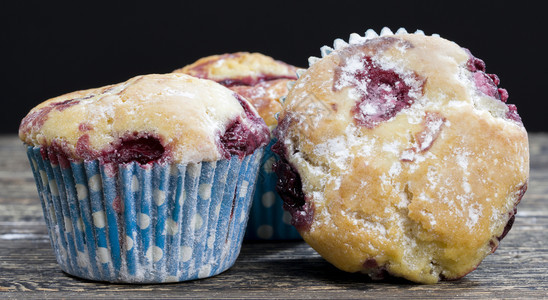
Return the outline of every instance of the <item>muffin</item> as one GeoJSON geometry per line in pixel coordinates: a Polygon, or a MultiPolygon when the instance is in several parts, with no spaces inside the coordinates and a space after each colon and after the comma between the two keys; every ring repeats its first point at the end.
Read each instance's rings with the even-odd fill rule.
{"type": "Polygon", "coordinates": [[[254,106],[270,128],[276,127],[277,121],[275,116],[281,109],[280,97],[287,95],[288,90],[287,86],[288,82],[293,81],[297,79],[296,74],[297,68],[293,66],[259,53],[238,52],[229,54],[215,55],[202,58],[191,64],[179,69],[175,70],[174,73],[183,73],[200,78],[209,79],[217,82],[233,90],[248,99],[254,106]]]}
{"type": "Polygon", "coordinates": [[[275,134],[280,141],[273,147],[282,159],[273,166],[279,177],[278,190],[292,216],[292,221],[305,240],[329,262],[344,271],[365,273],[376,279],[391,275],[422,283],[434,283],[442,279],[458,279],[475,269],[486,256],[494,251],[513,224],[516,208],[527,188],[529,168],[528,137],[515,106],[507,103],[509,93],[498,86],[500,81],[496,75],[486,73],[485,63],[460,46],[437,35],[427,36],[420,31],[410,35],[402,28],[395,33],[385,28],[380,36],[369,30],[363,37],[353,33],[348,43],[337,38],[333,48],[324,46],[321,50],[322,58],[311,58],[309,69],[301,75],[286,98],[275,134]]]}
{"type": "Polygon", "coordinates": [[[21,123],[19,131],[20,138],[28,147],[28,156],[31,164],[56,258],[63,271],[82,278],[101,281],[135,283],[173,282],[213,276],[231,267],[239,254],[263,150],[270,138],[268,127],[249,103],[236,93],[214,82],[182,74],[153,74],[135,77],[123,83],[71,93],[45,101],[31,110],[21,123]]]}
{"type": "MultiPolygon", "coordinates": [[[[297,79],[296,74],[297,68],[259,53],[238,52],[229,54],[215,55],[202,58],[195,62],[180,69],[174,71],[212,80],[226,86],[249,100],[255,107],[270,129],[276,128],[277,123],[275,115],[282,109],[280,99],[286,96],[288,92],[288,86],[297,79]]],[[[258,183],[256,189],[245,238],[251,240],[300,239],[300,235],[290,223],[291,216],[282,209],[283,202],[275,190],[277,178],[272,169],[272,164],[276,159],[275,155],[269,150],[275,141],[273,139],[266,149],[261,164],[258,183]]]]}

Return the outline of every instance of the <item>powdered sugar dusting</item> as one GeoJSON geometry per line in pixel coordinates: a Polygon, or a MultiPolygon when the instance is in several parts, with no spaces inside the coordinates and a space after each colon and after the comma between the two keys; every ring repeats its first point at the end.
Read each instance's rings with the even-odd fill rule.
{"type": "Polygon", "coordinates": [[[349,144],[345,136],[340,136],[329,140],[327,142],[319,144],[314,148],[314,153],[319,156],[327,156],[340,168],[345,168],[345,164],[351,157],[350,151],[349,144]]]}
{"type": "Polygon", "coordinates": [[[444,123],[444,118],[440,117],[441,116],[431,117],[433,115],[429,113],[427,120],[431,120],[426,122],[426,129],[423,136],[421,134],[422,140],[419,145],[419,151],[421,152],[425,151],[432,146],[435,139],[439,134],[444,123]]]}
{"type": "Polygon", "coordinates": [[[352,223],[360,228],[367,229],[368,231],[372,231],[377,233],[377,237],[382,238],[387,238],[387,230],[385,226],[381,222],[376,220],[374,221],[365,219],[358,214],[357,212],[353,211],[345,211],[341,211],[341,215],[349,219],[352,223]]]}
{"type": "Polygon", "coordinates": [[[382,149],[384,151],[389,152],[393,154],[398,155],[400,151],[400,147],[401,143],[398,141],[396,140],[392,141],[393,142],[383,144],[382,149]]]}
{"type": "MultiPolygon", "coordinates": [[[[418,272],[429,272],[438,276],[445,266],[440,263],[445,257],[438,260],[438,246],[448,252],[468,251],[465,257],[473,257],[475,249],[464,249],[468,239],[476,243],[482,239],[491,239],[485,227],[498,230],[500,226],[491,226],[507,211],[493,209],[502,191],[491,193],[491,183],[482,164],[491,157],[490,150],[482,148],[484,144],[476,141],[475,118],[489,122],[491,117],[481,104],[477,110],[473,110],[475,93],[469,90],[469,83],[460,80],[437,82],[437,76],[448,69],[442,65],[431,73],[428,65],[430,55],[435,56],[438,49],[429,49],[430,41],[424,43],[415,37],[407,38],[416,45],[396,44],[367,46],[367,42],[354,35],[349,45],[337,46],[329,58],[316,61],[306,77],[321,72],[318,80],[311,79],[311,87],[299,81],[289,102],[294,108],[302,92],[318,93],[324,105],[335,107],[334,113],[318,118],[308,106],[297,109],[296,114],[302,114],[293,125],[295,135],[284,140],[303,145],[290,155],[303,176],[303,186],[307,195],[322,196],[312,227],[319,230],[312,238],[339,235],[337,239],[343,247],[341,251],[351,248],[361,247],[382,268],[389,264],[378,258],[385,254],[384,239],[389,238],[389,246],[399,246],[406,266],[418,272]],[[429,83],[421,86],[422,79],[406,68],[416,69],[429,83]],[[396,105],[403,99],[402,95],[413,99],[400,107],[396,105]],[[453,84],[460,90],[455,92],[443,88],[453,84]],[[332,81],[325,69],[335,70],[332,81]],[[327,81],[331,83],[330,90],[321,85],[327,81]],[[485,216],[493,218],[486,223],[485,216]],[[322,180],[314,178],[319,173],[322,180]],[[432,269],[422,268],[426,264],[432,269]],[[401,89],[408,85],[410,90],[401,89]]],[[[433,56],[433,62],[449,61],[444,51],[440,60],[433,56]]],[[[499,157],[498,168],[504,162],[499,157]]],[[[332,239],[328,238],[321,241],[329,243],[332,239]]],[[[349,262],[345,256],[342,263],[349,262]]],[[[495,141],[486,144],[496,145],[495,141]]]]}
{"type": "Polygon", "coordinates": [[[477,203],[475,203],[469,207],[468,208],[468,217],[466,222],[466,226],[471,229],[477,224],[479,220],[482,215],[483,208],[481,204],[477,203]]]}
{"type": "Polygon", "coordinates": [[[344,65],[341,67],[341,71],[338,80],[334,82],[334,86],[336,90],[340,90],[346,87],[354,87],[353,93],[358,99],[358,96],[363,96],[367,95],[367,88],[368,84],[371,80],[367,77],[364,81],[359,75],[362,73],[365,73],[364,66],[364,58],[359,55],[353,55],[346,60],[344,65]]]}
{"type": "Polygon", "coordinates": [[[400,156],[400,160],[405,161],[413,161],[417,160],[419,154],[427,152],[432,146],[437,139],[441,132],[443,127],[447,120],[438,113],[432,112],[426,112],[423,123],[423,130],[419,132],[415,135],[415,144],[414,146],[403,151],[400,156]]]}
{"type": "Polygon", "coordinates": [[[388,174],[392,177],[394,177],[400,174],[401,174],[402,170],[402,166],[400,162],[394,162],[389,170],[388,174]]]}
{"type": "Polygon", "coordinates": [[[456,152],[456,162],[457,164],[461,169],[463,173],[463,177],[461,181],[461,185],[463,190],[466,195],[468,195],[472,193],[471,185],[468,181],[468,177],[470,176],[469,165],[469,158],[472,154],[468,152],[461,149],[457,149],[456,152]]]}
{"type": "Polygon", "coordinates": [[[351,98],[357,100],[356,107],[352,111],[357,125],[373,128],[379,124],[392,118],[402,110],[412,105],[414,101],[422,95],[422,87],[425,81],[412,71],[403,69],[398,63],[386,58],[382,59],[377,55],[369,56],[358,50],[361,47],[384,47],[388,45],[399,44],[403,45],[401,51],[405,51],[411,45],[393,38],[382,38],[370,43],[366,41],[362,46],[348,47],[339,53],[342,63],[336,68],[333,83],[333,90],[337,91],[350,87],[349,94],[351,98]]]}
{"type": "Polygon", "coordinates": [[[456,155],[456,161],[457,163],[461,168],[464,172],[464,173],[468,173],[467,168],[468,170],[468,158],[470,155],[470,153],[460,150],[459,149],[456,155]]]}

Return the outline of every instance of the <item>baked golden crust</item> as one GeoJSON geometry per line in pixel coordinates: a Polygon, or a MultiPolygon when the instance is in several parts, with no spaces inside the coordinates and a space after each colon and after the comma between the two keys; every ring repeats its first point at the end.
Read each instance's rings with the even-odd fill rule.
{"type": "MultiPolygon", "coordinates": [[[[54,147],[73,159],[95,159],[106,152],[113,151],[119,140],[151,137],[160,142],[162,147],[169,151],[169,160],[178,163],[220,160],[225,156],[219,139],[225,132],[231,123],[238,121],[259,135],[266,126],[249,119],[248,114],[258,114],[252,109],[248,111],[234,92],[214,82],[197,78],[183,74],[152,74],[134,77],[125,82],[100,88],[74,92],[45,101],[32,109],[22,122],[19,131],[20,138],[29,145],[54,147]]],[[[267,132],[265,140],[269,137],[267,132]]]]}
{"type": "Polygon", "coordinates": [[[185,73],[200,78],[213,80],[230,88],[248,99],[254,106],[270,128],[274,127],[277,123],[275,116],[281,109],[280,98],[287,95],[288,90],[287,86],[288,82],[296,80],[296,67],[290,65],[259,53],[238,52],[228,54],[214,55],[202,58],[191,64],[174,71],[176,73],[185,73]]]}
{"type": "Polygon", "coordinates": [[[327,260],[342,270],[368,273],[374,277],[384,271],[416,282],[433,283],[441,278],[452,279],[459,278],[471,271],[498,246],[499,239],[506,234],[507,224],[512,221],[516,206],[526,189],[529,170],[528,140],[526,130],[506,104],[484,93],[474,80],[474,75],[470,68],[471,55],[456,44],[441,38],[414,34],[398,34],[355,42],[340,48],[316,62],[302,75],[288,95],[280,116],[278,137],[285,150],[287,162],[300,174],[304,196],[314,209],[312,221],[301,233],[304,239],[327,260]],[[370,83],[367,72],[381,78],[380,92],[361,85],[370,83]],[[370,104],[365,99],[374,93],[388,101],[370,104]],[[389,93],[397,89],[404,92],[394,96],[389,93]],[[387,104],[396,96],[399,102],[387,104]]]}
{"type": "Polygon", "coordinates": [[[293,80],[287,79],[278,79],[261,82],[253,86],[237,85],[230,87],[230,89],[243,96],[251,102],[257,110],[259,114],[264,120],[267,125],[271,128],[275,127],[277,124],[277,120],[275,116],[281,110],[282,106],[280,100],[280,98],[287,95],[288,91],[288,82],[293,80]]]}

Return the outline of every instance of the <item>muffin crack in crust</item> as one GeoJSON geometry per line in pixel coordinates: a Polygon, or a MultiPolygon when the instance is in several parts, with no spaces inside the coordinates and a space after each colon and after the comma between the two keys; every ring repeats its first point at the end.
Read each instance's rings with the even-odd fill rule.
{"type": "MultiPolygon", "coordinates": [[[[381,38],[368,31],[365,37],[352,35],[349,44],[337,39],[334,48],[322,47],[322,59],[310,59],[311,66],[296,82],[286,99],[275,134],[278,139],[277,151],[281,158],[275,169],[280,177],[278,191],[300,188],[303,201],[296,201],[314,208],[305,226],[297,227],[304,239],[326,259],[342,270],[367,273],[376,279],[389,274],[418,282],[433,283],[441,279],[458,279],[475,269],[487,254],[492,253],[511,226],[517,204],[523,195],[528,180],[529,164],[527,134],[514,106],[507,103],[509,92],[499,87],[500,79],[495,75],[486,73],[485,63],[454,43],[439,37],[383,30],[381,38]],[[301,186],[293,184],[292,178],[299,178],[301,186]]],[[[296,199],[283,199],[291,204],[296,199]]]]}

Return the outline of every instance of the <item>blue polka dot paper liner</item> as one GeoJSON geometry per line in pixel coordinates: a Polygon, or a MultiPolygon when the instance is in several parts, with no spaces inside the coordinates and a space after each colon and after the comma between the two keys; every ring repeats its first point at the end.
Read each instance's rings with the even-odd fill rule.
{"type": "Polygon", "coordinates": [[[97,161],[73,162],[61,164],[42,156],[39,147],[28,147],[27,152],[35,179],[54,253],[62,270],[72,275],[90,280],[129,283],[155,283],[184,281],[214,276],[228,269],[235,263],[241,248],[263,150],[259,149],[242,160],[235,156],[227,160],[186,164],[158,164],[142,166],[134,162],[115,166],[102,164],[97,161]]]}
{"type": "Polygon", "coordinates": [[[272,165],[276,160],[276,156],[270,149],[275,142],[274,138],[265,149],[265,153],[261,161],[261,165],[255,193],[253,197],[253,204],[251,210],[247,229],[245,237],[246,240],[287,240],[302,239],[297,230],[291,224],[291,215],[287,212],[283,210],[283,201],[278,194],[275,189],[277,177],[272,169],[272,165]]]}

